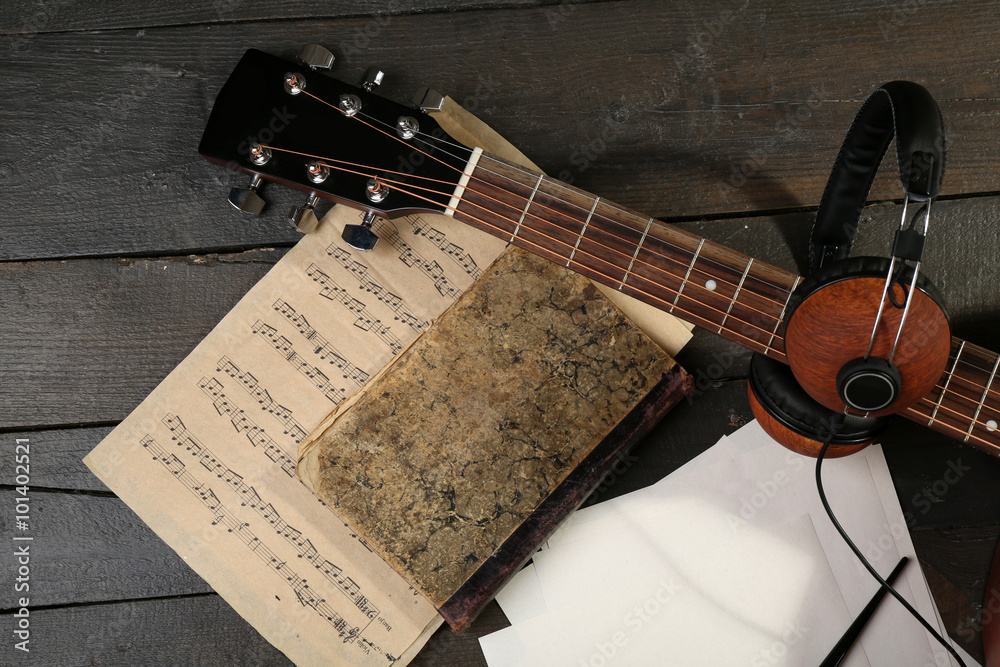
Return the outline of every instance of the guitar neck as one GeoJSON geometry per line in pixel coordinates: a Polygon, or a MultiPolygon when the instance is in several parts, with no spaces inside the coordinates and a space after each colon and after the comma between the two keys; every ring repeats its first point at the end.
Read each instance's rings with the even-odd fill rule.
{"type": "MultiPolygon", "coordinates": [[[[801,280],[799,276],[619,206],[581,190],[490,155],[476,153],[466,170],[468,176],[456,191],[449,214],[463,222],[735,342],[751,350],[785,362],[784,341],[785,316],[791,295],[801,280]]],[[[935,388],[903,413],[906,417],[995,455],[1000,455],[1000,391],[991,390],[1000,356],[955,338],[948,369],[935,388]]]]}
{"type": "Polygon", "coordinates": [[[785,361],[783,330],[785,308],[800,277],[702,238],[666,225],[573,187],[483,153],[452,212],[455,218],[597,281],[770,357],[785,361]]]}

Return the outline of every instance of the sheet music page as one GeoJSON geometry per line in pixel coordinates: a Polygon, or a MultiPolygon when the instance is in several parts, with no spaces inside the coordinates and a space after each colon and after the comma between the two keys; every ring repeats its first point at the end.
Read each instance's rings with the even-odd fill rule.
{"type": "MultiPolygon", "coordinates": [[[[294,475],[298,446],[306,435],[393,359],[459,296],[504,249],[505,243],[442,215],[421,215],[374,222],[380,241],[372,252],[357,251],[341,240],[343,225],[361,223],[361,213],[337,205],[315,230],[303,238],[234,308],[176,369],[84,460],[90,469],[258,631],[297,664],[407,665],[442,621],[431,604],[415,591],[294,475]]],[[[476,139],[485,150],[516,156],[521,154],[450,99],[435,119],[476,139]]],[[[690,326],[659,310],[644,328],[673,355],[690,337],[690,326]]],[[[636,320],[649,307],[624,295],[615,304],[636,320]]],[[[151,335],[170,322],[150,322],[151,335]]]]}
{"type": "Polygon", "coordinates": [[[398,353],[463,291],[504,247],[503,243],[442,216],[419,216],[375,223],[381,240],[373,252],[361,253],[339,239],[344,224],[360,222],[358,212],[336,206],[315,232],[303,238],[119,427],[86,458],[86,464],[248,621],[297,664],[387,665],[418,648],[441,622],[433,606],[415,592],[299,481],[294,472],[298,444],[327,414],[398,353]]]}

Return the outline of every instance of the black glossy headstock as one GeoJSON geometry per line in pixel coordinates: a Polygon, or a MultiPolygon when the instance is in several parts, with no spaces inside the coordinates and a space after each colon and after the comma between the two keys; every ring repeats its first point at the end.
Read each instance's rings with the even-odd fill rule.
{"type": "Polygon", "coordinates": [[[209,160],[237,170],[389,218],[419,211],[444,212],[468,159],[469,151],[457,145],[430,116],[284,59],[253,49],[247,51],[218,95],[198,150],[209,160]],[[420,124],[414,137],[404,140],[396,130],[400,117],[410,117],[420,124]],[[355,115],[346,115],[339,107],[343,95],[354,95],[362,107],[355,115]],[[330,173],[320,183],[312,180],[307,164],[314,161],[330,173]],[[305,82],[304,90],[294,95],[285,81],[290,72],[305,82]],[[269,147],[270,155],[262,164],[260,154],[254,162],[253,144],[269,147]],[[369,186],[372,175],[378,180],[375,188],[369,186]]]}

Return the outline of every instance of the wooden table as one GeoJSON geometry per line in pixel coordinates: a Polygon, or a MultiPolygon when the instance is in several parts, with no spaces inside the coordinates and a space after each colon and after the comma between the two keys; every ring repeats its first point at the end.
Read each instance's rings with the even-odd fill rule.
{"type": "MultiPolygon", "coordinates": [[[[1000,271],[997,267],[1000,147],[1000,21],[993,2],[813,3],[604,1],[554,4],[537,0],[468,1],[423,0],[251,3],[242,0],[84,3],[10,1],[0,5],[0,427],[4,540],[14,532],[14,447],[19,438],[30,441],[31,654],[15,651],[8,633],[0,650],[3,664],[280,664],[288,662],[230,609],[79,462],[156,385],[299,237],[283,215],[300,196],[270,186],[265,215],[245,218],[224,202],[227,191],[244,179],[200,159],[195,150],[214,98],[241,53],[249,46],[290,56],[306,41],[326,44],[339,56],[336,76],[356,83],[371,64],[387,71],[383,94],[404,100],[421,84],[447,92],[510,139],[552,175],[790,270],[801,270],[810,223],[837,148],[861,100],[885,79],[910,78],[926,85],[941,103],[950,142],[944,198],[935,208],[925,266],[947,297],[955,334],[992,349],[1000,349],[1000,271]]],[[[949,629],[970,652],[981,657],[978,622],[987,572],[1000,527],[1000,466],[993,458],[902,420],[884,437],[885,450],[921,561],[949,629]]],[[[679,359],[698,380],[698,390],[637,447],[635,464],[598,493],[606,499],[654,482],[748,419],[745,350],[700,332],[679,359]]],[[[465,635],[440,630],[414,665],[485,665],[475,638],[507,624],[494,603],[465,635]]],[[[895,174],[883,168],[859,233],[858,252],[884,255],[901,207],[895,174]]],[[[4,558],[1,606],[8,628],[15,608],[13,558],[4,558]]]]}

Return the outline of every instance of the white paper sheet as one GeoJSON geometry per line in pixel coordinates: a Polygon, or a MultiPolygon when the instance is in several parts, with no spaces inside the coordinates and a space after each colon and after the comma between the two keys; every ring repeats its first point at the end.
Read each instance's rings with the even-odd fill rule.
{"type": "MultiPolygon", "coordinates": [[[[548,541],[547,548],[535,556],[533,567],[515,578],[512,590],[499,597],[502,606],[513,608],[518,626],[527,619],[558,616],[545,611],[578,608],[592,600],[612,599],[639,579],[635,572],[655,568],[663,554],[697,556],[790,519],[803,511],[811,513],[816,532],[852,617],[865,605],[877,587],[836,532],[820,504],[814,481],[814,461],[795,455],[774,443],[754,422],[664,480],[644,490],[581,511],[548,541]]],[[[824,483],[831,503],[848,532],[885,576],[903,554],[912,558],[896,587],[932,624],[941,625],[916,560],[881,449],[876,445],[855,456],[824,462],[824,483]]],[[[950,665],[946,652],[895,602],[886,602],[845,664],[866,664],[866,655],[873,664],[950,665]]]]}
{"type": "Polygon", "coordinates": [[[589,593],[577,604],[550,612],[480,639],[488,664],[521,667],[572,665],[802,665],[817,664],[836,640],[835,627],[849,622],[848,614],[807,515],[801,515],[785,524],[762,531],[697,556],[681,555],[680,551],[664,550],[655,565],[626,561],[620,565],[639,575],[609,598],[601,589],[589,593]]]}

